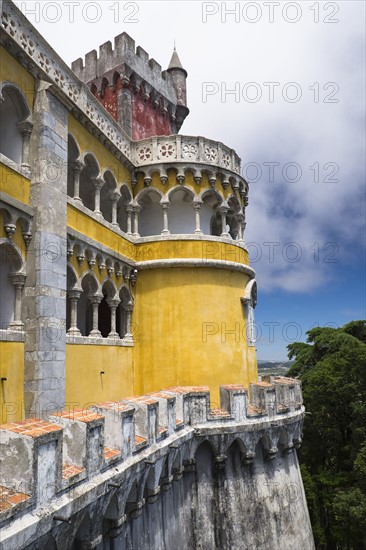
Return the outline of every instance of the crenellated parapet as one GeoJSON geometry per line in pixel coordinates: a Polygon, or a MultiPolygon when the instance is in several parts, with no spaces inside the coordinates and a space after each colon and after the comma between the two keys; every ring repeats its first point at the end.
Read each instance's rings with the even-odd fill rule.
{"type": "Polygon", "coordinates": [[[146,51],[140,46],[135,47],[135,41],[126,33],[122,33],[114,39],[114,49],[110,41],[100,46],[99,57],[95,49],[85,55],[85,62],[80,58],[72,63],[72,69],[79,78],[88,85],[92,92],[132,138],[137,139],[153,135],[167,135],[178,132],[189,111],[186,104],[186,71],[175,66],[165,71],[154,59],[150,59],[146,51]]]}
{"type": "Polygon", "coordinates": [[[110,40],[99,47],[99,56],[97,51],[93,50],[86,54],[84,61],[80,58],[72,63],[72,69],[79,78],[85,83],[89,83],[97,78],[102,76],[106,77],[110,74],[112,83],[116,73],[123,79],[133,79],[135,85],[139,86],[144,80],[147,93],[149,88],[161,91],[161,95],[172,104],[176,102],[176,95],[172,79],[167,71],[162,71],[162,66],[153,59],[149,57],[148,53],[140,46],[136,47],[135,41],[125,32],[114,38],[114,45],[113,49],[110,40]]]}
{"type": "Polygon", "coordinates": [[[120,401],[95,404],[86,409],[74,409],[71,404],[66,410],[48,415],[46,419],[33,418],[0,426],[1,491],[0,504],[0,519],[3,528],[2,549],[20,548],[56,531],[58,527],[74,539],[80,523],[76,518],[81,514],[89,513],[98,500],[98,511],[103,515],[113,497],[117,497],[121,504],[118,522],[113,524],[115,529],[141,514],[145,505],[156,501],[160,492],[169,490],[174,482],[195,470],[196,451],[202,442],[209,441],[213,450],[215,464],[219,470],[224,470],[229,448],[235,440],[240,448],[242,467],[246,468],[256,460],[259,452],[265,462],[279,457],[285,457],[300,445],[303,413],[301,383],[297,380],[275,377],[269,381],[250,385],[250,398],[247,389],[240,385],[221,386],[221,404],[219,409],[211,408],[209,387],[176,386],[142,396],[127,397],[120,401]],[[42,515],[42,522],[38,524],[36,535],[28,518],[34,513],[42,515]]]}

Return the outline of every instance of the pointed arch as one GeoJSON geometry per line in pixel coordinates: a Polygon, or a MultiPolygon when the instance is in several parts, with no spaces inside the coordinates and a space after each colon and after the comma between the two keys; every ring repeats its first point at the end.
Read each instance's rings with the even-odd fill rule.
{"type": "Polygon", "coordinates": [[[77,272],[74,266],[70,263],[68,263],[67,266],[67,291],[72,290],[78,288],[78,283],[79,277],[77,272]]]}
{"type": "Polygon", "coordinates": [[[139,232],[141,236],[160,235],[163,228],[163,211],[161,207],[160,202],[163,197],[162,192],[154,188],[144,188],[137,196],[135,200],[138,205],[140,206],[141,210],[139,214],[139,232]]]}
{"type": "Polygon", "coordinates": [[[80,177],[80,197],[85,207],[92,211],[94,210],[94,205],[95,189],[94,185],[93,180],[100,176],[100,167],[98,162],[96,158],[93,153],[86,152],[83,159],[84,167],[81,172],[80,177]]]}
{"type": "Polygon", "coordinates": [[[219,236],[221,233],[221,218],[217,207],[223,203],[223,199],[220,194],[216,191],[212,189],[206,189],[200,193],[199,197],[202,201],[201,212],[201,229],[204,234],[210,235],[214,235],[219,236]]]}
{"type": "Polygon", "coordinates": [[[100,88],[100,97],[103,99],[105,95],[106,89],[109,85],[108,79],[105,77],[103,77],[100,88]]]}
{"type": "Polygon", "coordinates": [[[69,197],[74,197],[75,191],[75,163],[80,160],[80,156],[81,154],[79,146],[74,136],[70,133],[68,133],[68,164],[67,187],[67,193],[69,197]]]}
{"type": "Polygon", "coordinates": [[[226,218],[227,218],[227,223],[229,227],[229,233],[231,237],[235,240],[237,238],[239,231],[239,223],[238,216],[241,212],[241,207],[240,202],[235,195],[231,195],[227,201],[228,206],[228,210],[226,218]]]}
{"type": "Polygon", "coordinates": [[[195,217],[192,204],[195,198],[195,193],[188,187],[180,185],[173,188],[168,192],[167,196],[170,202],[170,205],[168,213],[169,219],[169,229],[171,234],[191,234],[194,232],[195,224],[195,217]]]}
{"type": "Polygon", "coordinates": [[[116,330],[122,340],[124,337],[132,338],[131,323],[131,318],[134,304],[134,300],[132,295],[128,287],[124,284],[119,291],[119,296],[120,302],[117,309],[116,316],[116,330]]]}
{"type": "Polygon", "coordinates": [[[110,169],[106,169],[103,174],[103,179],[105,183],[101,189],[100,196],[100,209],[105,220],[111,223],[112,221],[112,199],[111,195],[117,191],[117,183],[116,179],[114,175],[110,169]]]}
{"type": "Polygon", "coordinates": [[[31,117],[31,112],[27,101],[23,93],[17,84],[8,81],[0,83],[0,117],[1,121],[0,130],[0,153],[19,165],[23,163],[27,163],[28,159],[23,157],[28,156],[23,145],[29,142],[29,134],[22,134],[22,125],[28,123],[32,128],[31,117]]]}
{"type": "Polygon", "coordinates": [[[123,232],[127,233],[128,229],[128,224],[127,222],[128,216],[126,208],[131,205],[133,198],[129,185],[124,182],[119,186],[118,190],[121,197],[117,203],[117,222],[120,228],[123,232]]]}
{"type": "Polygon", "coordinates": [[[80,278],[82,291],[77,306],[77,326],[82,336],[88,336],[92,329],[92,309],[90,301],[90,298],[97,295],[101,295],[101,291],[99,283],[94,272],[87,270],[80,278]]]}
{"type": "Polygon", "coordinates": [[[15,283],[24,285],[25,275],[22,271],[23,267],[23,261],[20,252],[16,246],[8,241],[8,239],[2,238],[0,240],[0,294],[1,298],[0,317],[0,329],[6,330],[10,327],[22,328],[21,317],[21,295],[22,285],[19,291],[14,285],[15,283]]]}

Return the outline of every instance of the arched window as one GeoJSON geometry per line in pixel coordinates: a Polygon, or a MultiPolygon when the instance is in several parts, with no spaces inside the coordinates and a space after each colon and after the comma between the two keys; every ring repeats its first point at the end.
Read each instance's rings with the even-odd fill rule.
{"type": "Polygon", "coordinates": [[[83,165],[80,159],[80,151],[76,141],[70,133],[68,136],[68,166],[67,189],[67,195],[73,198],[79,199],[79,195],[80,175],[83,165]]]}
{"type": "Polygon", "coordinates": [[[209,235],[213,235],[220,236],[222,231],[221,218],[218,208],[222,202],[222,198],[219,194],[212,190],[209,190],[202,194],[201,219],[201,229],[204,234],[209,235]]]}
{"type": "MultiPolygon", "coordinates": [[[[114,175],[109,170],[105,172],[103,179],[105,183],[101,189],[100,205],[100,209],[105,220],[111,223],[113,221],[112,216],[113,204],[114,200],[117,204],[118,197],[117,192],[117,184],[114,175]]],[[[114,208],[118,207],[116,205],[114,208]]]]}
{"type": "Polygon", "coordinates": [[[141,196],[137,201],[141,207],[141,211],[139,214],[139,232],[141,236],[160,235],[163,229],[163,211],[160,202],[162,196],[155,189],[151,188],[143,192],[141,196]]]}
{"type": "Polygon", "coordinates": [[[103,285],[102,289],[103,297],[99,306],[98,327],[102,337],[119,338],[119,336],[116,330],[116,312],[119,302],[116,289],[114,285],[110,279],[107,279],[103,285]]]}
{"type": "Polygon", "coordinates": [[[32,124],[30,120],[30,110],[26,101],[22,93],[16,85],[9,83],[3,83],[0,88],[0,152],[9,159],[18,165],[23,164],[28,166],[28,156],[29,140],[32,128],[32,124]]]}
{"type": "Polygon", "coordinates": [[[133,308],[133,299],[130,292],[127,287],[123,286],[120,291],[119,297],[120,301],[119,305],[117,309],[117,320],[116,329],[121,339],[125,339],[127,341],[133,341],[133,338],[131,324],[131,320],[133,308]]]}
{"type": "MultiPolygon", "coordinates": [[[[98,315],[95,323],[93,319],[93,307],[100,305],[101,297],[98,293],[98,283],[95,275],[91,273],[87,273],[83,278],[81,283],[82,291],[78,301],[77,312],[77,326],[82,336],[87,336],[97,329],[98,331],[98,315]]],[[[94,334],[97,335],[96,331],[94,334]]]]}
{"type": "Polygon", "coordinates": [[[23,263],[20,254],[13,245],[9,243],[7,239],[0,239],[0,329],[5,330],[9,329],[16,330],[22,330],[23,326],[21,315],[21,309],[22,291],[25,281],[25,274],[21,271],[23,263]]]}
{"type": "Polygon", "coordinates": [[[80,175],[80,197],[85,207],[92,211],[95,211],[95,200],[96,188],[95,184],[100,172],[98,163],[93,155],[87,154],[84,159],[84,163],[85,165],[80,175]]]}
{"type": "Polygon", "coordinates": [[[168,212],[170,233],[175,234],[192,234],[195,226],[194,215],[192,204],[194,197],[193,193],[183,187],[179,187],[171,192],[169,196],[170,200],[170,206],[168,212]]]}
{"type": "Polygon", "coordinates": [[[228,231],[230,235],[234,240],[237,238],[239,231],[239,224],[238,215],[241,211],[241,207],[239,201],[235,196],[231,196],[228,200],[229,209],[227,213],[227,217],[228,231]]]}
{"type": "MultiPolygon", "coordinates": [[[[126,233],[129,231],[131,232],[131,213],[128,215],[126,208],[130,205],[132,199],[132,195],[130,190],[126,184],[123,184],[120,189],[120,193],[121,197],[117,204],[117,222],[121,230],[126,233]],[[130,221],[128,225],[128,217],[130,221]]],[[[132,206],[129,207],[132,211],[132,206]]]]}

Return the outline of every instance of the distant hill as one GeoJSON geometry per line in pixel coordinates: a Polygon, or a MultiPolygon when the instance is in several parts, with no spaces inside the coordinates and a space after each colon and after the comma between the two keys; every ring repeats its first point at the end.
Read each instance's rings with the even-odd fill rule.
{"type": "Polygon", "coordinates": [[[258,370],[260,375],[270,375],[268,374],[277,375],[282,375],[286,374],[286,373],[293,363],[293,361],[285,361],[263,360],[258,360],[257,362],[258,366],[258,370]]]}

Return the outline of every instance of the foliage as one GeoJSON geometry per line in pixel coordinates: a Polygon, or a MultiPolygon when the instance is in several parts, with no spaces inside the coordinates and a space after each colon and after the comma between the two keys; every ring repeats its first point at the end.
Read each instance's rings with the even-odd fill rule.
{"type": "Polygon", "coordinates": [[[366,321],[353,321],[340,328],[316,327],[308,332],[307,343],[293,343],[288,346],[288,357],[295,360],[288,372],[289,376],[298,377],[302,380],[304,400],[307,413],[304,425],[304,441],[299,457],[301,463],[305,490],[317,548],[323,550],[366,550],[366,321]]]}

